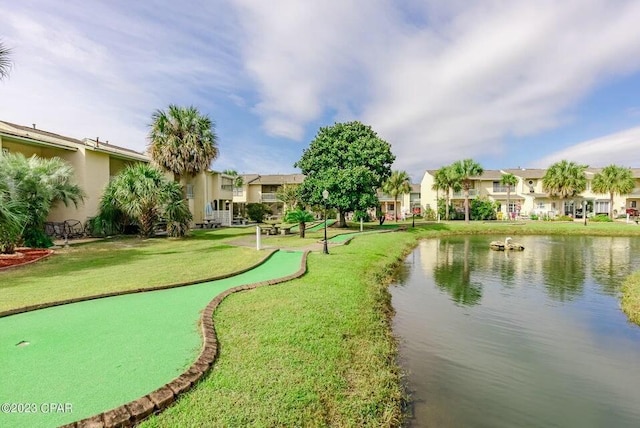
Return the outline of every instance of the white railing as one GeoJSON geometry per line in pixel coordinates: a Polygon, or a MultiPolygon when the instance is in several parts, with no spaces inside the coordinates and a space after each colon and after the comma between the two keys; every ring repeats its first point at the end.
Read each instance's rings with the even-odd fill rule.
{"type": "Polygon", "coordinates": [[[261,201],[264,202],[280,202],[280,200],[278,198],[276,193],[262,193],[261,196],[261,201]]]}
{"type": "Polygon", "coordinates": [[[209,211],[205,216],[205,220],[210,220],[221,223],[221,224],[226,226],[230,226],[232,218],[231,215],[231,211],[222,211],[218,210],[216,211],[209,211]]]}
{"type": "MultiPolygon", "coordinates": [[[[453,194],[453,198],[465,198],[464,191],[459,191],[461,192],[454,192],[453,194]]],[[[478,190],[476,189],[469,189],[469,197],[476,197],[478,194],[478,190]]]]}

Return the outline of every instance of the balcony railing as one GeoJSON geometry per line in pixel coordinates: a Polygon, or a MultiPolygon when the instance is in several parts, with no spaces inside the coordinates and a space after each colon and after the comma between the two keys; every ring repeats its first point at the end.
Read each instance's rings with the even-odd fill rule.
{"type": "Polygon", "coordinates": [[[280,200],[278,198],[276,193],[262,193],[261,197],[261,201],[264,202],[280,202],[280,200]]]}
{"type": "MultiPolygon", "coordinates": [[[[465,196],[464,191],[459,191],[461,192],[454,192],[452,197],[455,198],[464,198],[465,196]]],[[[478,190],[476,189],[469,189],[469,197],[474,197],[478,196],[478,190]]]]}

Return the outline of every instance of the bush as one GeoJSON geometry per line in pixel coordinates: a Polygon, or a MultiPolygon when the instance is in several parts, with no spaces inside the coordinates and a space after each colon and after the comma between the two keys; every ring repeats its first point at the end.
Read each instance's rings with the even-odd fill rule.
{"type": "Polygon", "coordinates": [[[471,220],[494,220],[497,218],[496,211],[496,203],[491,201],[485,197],[480,197],[475,199],[471,200],[470,207],[470,216],[471,220]]]}
{"type": "Polygon", "coordinates": [[[247,206],[247,214],[250,220],[260,223],[264,222],[264,218],[268,215],[272,214],[272,212],[266,204],[260,203],[248,203],[247,206]]]}
{"type": "Polygon", "coordinates": [[[531,220],[538,220],[538,218],[539,218],[537,214],[531,214],[530,217],[531,220]]]}
{"type": "MultiPolygon", "coordinates": [[[[436,219],[436,214],[435,210],[429,207],[424,212],[424,219],[430,221],[435,221],[436,219]]],[[[419,218],[418,214],[415,218],[419,218]]]]}
{"type": "Polygon", "coordinates": [[[613,221],[608,215],[604,214],[600,214],[589,218],[590,221],[597,222],[613,222],[613,221]]]}
{"type": "Polygon", "coordinates": [[[570,216],[565,215],[561,215],[554,218],[553,221],[573,221],[574,219],[570,216]]]}
{"type": "Polygon", "coordinates": [[[48,248],[53,246],[53,242],[51,238],[47,235],[42,230],[33,228],[28,228],[23,232],[24,245],[28,247],[37,248],[48,248]]]}

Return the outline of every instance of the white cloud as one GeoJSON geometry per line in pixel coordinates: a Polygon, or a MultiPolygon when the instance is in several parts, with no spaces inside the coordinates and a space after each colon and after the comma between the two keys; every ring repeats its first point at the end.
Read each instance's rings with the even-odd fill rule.
{"type": "Polygon", "coordinates": [[[612,164],[630,167],[637,167],[640,163],[640,127],[636,127],[619,132],[583,142],[571,146],[544,157],[535,162],[533,166],[544,168],[552,164],[561,160],[568,160],[589,165],[593,167],[602,167],[612,164]]]}

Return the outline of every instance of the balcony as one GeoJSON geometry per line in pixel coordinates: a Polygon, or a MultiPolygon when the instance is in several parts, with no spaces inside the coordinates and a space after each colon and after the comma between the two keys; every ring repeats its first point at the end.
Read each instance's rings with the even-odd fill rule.
{"type": "MultiPolygon", "coordinates": [[[[465,195],[464,196],[464,191],[459,191],[461,192],[454,192],[452,196],[453,199],[464,199],[465,195]]],[[[470,198],[474,198],[478,196],[478,190],[476,189],[469,189],[469,196],[470,198]]]]}
{"type": "Polygon", "coordinates": [[[262,193],[261,196],[261,202],[268,202],[266,203],[273,202],[281,202],[278,198],[276,193],[262,193]]]}

